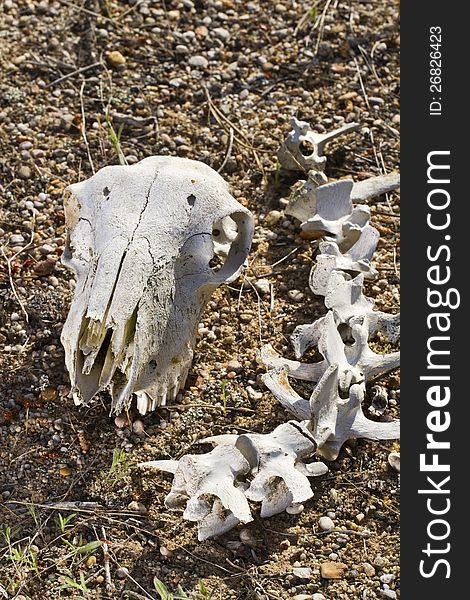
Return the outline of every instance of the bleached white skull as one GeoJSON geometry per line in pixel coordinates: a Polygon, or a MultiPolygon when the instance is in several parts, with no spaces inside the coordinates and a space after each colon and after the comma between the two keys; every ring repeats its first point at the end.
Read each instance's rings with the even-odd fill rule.
{"type": "Polygon", "coordinates": [[[230,195],[227,183],[212,169],[203,163],[181,158],[157,156],[147,158],[132,166],[107,166],[87,180],[70,186],[71,195],[64,201],[68,237],[62,262],[76,273],[77,280],[74,299],[62,333],[66,364],[70,375],[75,403],[87,403],[101,390],[109,389],[112,397],[111,412],[118,413],[128,406],[135,394],[138,409],[142,414],[174,398],[185,382],[192,358],[197,327],[202,311],[211,294],[219,285],[237,277],[249,252],[253,231],[253,219],[250,213],[230,195]],[[218,255],[224,260],[218,268],[211,263],[218,255]]]}

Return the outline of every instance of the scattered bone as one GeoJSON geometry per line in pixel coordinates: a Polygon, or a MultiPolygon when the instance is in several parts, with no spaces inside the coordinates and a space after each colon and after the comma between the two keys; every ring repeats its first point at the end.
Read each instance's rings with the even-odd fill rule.
{"type": "MultiPolygon", "coordinates": [[[[244,434],[229,438],[248,462],[252,470],[253,478],[245,493],[248,499],[262,503],[261,510],[261,517],[268,517],[281,512],[290,507],[301,504],[314,495],[307,477],[323,475],[329,469],[322,463],[305,463],[305,459],[313,457],[316,446],[311,434],[304,424],[291,421],[277,427],[271,434],[244,434]]],[[[229,440],[227,435],[206,438],[201,441],[214,444],[226,444],[229,440]]]]}
{"type": "Polygon", "coordinates": [[[318,445],[317,454],[328,460],[336,460],[343,443],[350,439],[365,438],[377,440],[384,439],[395,439],[399,437],[399,421],[394,421],[383,423],[371,421],[364,416],[361,404],[365,394],[365,384],[351,384],[347,397],[340,393],[339,365],[331,365],[313,391],[310,401],[312,414],[312,420],[311,425],[314,438],[318,445]]]}
{"type": "Polygon", "coordinates": [[[148,467],[172,473],[174,477],[171,492],[165,497],[165,506],[170,509],[178,509],[185,505],[183,518],[198,522],[198,539],[201,541],[224,533],[239,523],[247,523],[253,520],[248,502],[242,490],[237,484],[237,477],[248,474],[251,466],[235,446],[223,444],[206,454],[183,456],[179,461],[169,460],[160,460],[141,463],[139,467],[148,467]]]}
{"type": "Polygon", "coordinates": [[[297,419],[302,421],[310,418],[310,407],[308,401],[303,398],[292,389],[288,380],[289,367],[284,366],[274,366],[278,356],[274,351],[270,345],[263,347],[261,351],[263,362],[269,369],[267,373],[262,375],[262,379],[265,384],[279,402],[285,408],[297,419]],[[271,353],[272,360],[267,358],[267,353],[271,353]]]}
{"type": "MultiPolygon", "coordinates": [[[[370,337],[378,332],[382,333],[392,342],[396,342],[400,335],[400,315],[393,315],[373,310],[374,301],[363,295],[364,274],[359,274],[353,279],[348,279],[347,275],[340,271],[332,271],[328,281],[328,288],[325,294],[325,306],[333,311],[336,324],[340,329],[344,341],[351,341],[350,333],[346,340],[351,321],[355,317],[363,317],[370,337]],[[349,326],[341,329],[340,325],[349,326]]],[[[298,326],[294,331],[291,339],[297,359],[304,355],[307,349],[317,345],[323,326],[323,318],[319,318],[312,324],[298,326]]]]}
{"type": "Polygon", "coordinates": [[[351,195],[351,200],[354,202],[364,202],[395,190],[400,187],[400,173],[391,173],[389,174],[370,178],[354,183],[351,195]]]}
{"type": "Polygon", "coordinates": [[[353,180],[339,180],[316,188],[316,202],[315,211],[306,221],[302,222],[301,227],[305,237],[317,238],[322,237],[327,240],[336,242],[342,252],[349,250],[359,239],[364,228],[368,225],[370,218],[370,210],[368,206],[361,205],[353,207],[351,199],[351,193],[353,186],[353,180]]]}
{"type": "Polygon", "coordinates": [[[134,394],[139,412],[143,414],[172,399],[184,385],[192,359],[198,321],[212,291],[238,275],[248,254],[253,232],[253,219],[249,212],[230,195],[225,181],[213,170],[203,163],[180,158],[149,157],[134,166],[107,166],[87,180],[69,187],[72,193],[64,203],[68,236],[62,262],[76,272],[77,280],[74,300],[62,333],[62,339],[75,402],[87,404],[100,390],[109,389],[112,397],[111,413],[118,414],[129,405],[134,394]],[[225,262],[217,269],[210,264],[217,252],[225,262]]]}
{"type": "Polygon", "coordinates": [[[307,181],[301,181],[299,186],[294,189],[288,205],[285,210],[285,214],[293,216],[302,222],[306,221],[317,212],[317,191],[318,187],[328,182],[325,173],[313,170],[308,172],[308,177],[307,181]]]}
{"type": "Polygon", "coordinates": [[[377,276],[377,272],[373,267],[371,263],[371,259],[377,245],[380,235],[376,229],[369,225],[363,229],[357,242],[346,252],[342,253],[335,242],[320,242],[319,247],[319,253],[316,258],[316,264],[312,267],[309,284],[312,292],[317,295],[324,296],[328,293],[329,286],[328,282],[332,271],[342,271],[353,277],[361,273],[368,279],[373,279],[377,276]]]}
{"type": "Polygon", "coordinates": [[[351,326],[350,333],[353,343],[345,344],[337,327],[333,312],[329,311],[322,321],[322,330],[318,342],[318,350],[325,359],[316,363],[304,363],[280,357],[269,344],[261,348],[260,359],[268,369],[278,370],[262,380],[275,395],[280,394],[279,401],[285,406],[295,407],[299,416],[304,413],[305,408],[299,395],[295,400],[291,395],[288,401],[285,394],[288,388],[286,384],[285,373],[282,369],[286,369],[289,375],[297,379],[318,382],[328,368],[335,363],[339,366],[340,387],[341,391],[347,391],[352,383],[361,383],[379,375],[383,375],[399,366],[399,351],[383,355],[373,352],[370,348],[368,342],[369,331],[363,317],[354,317],[350,320],[351,326]]]}
{"type": "MultiPolygon", "coordinates": [[[[306,222],[318,213],[317,200],[317,191],[319,187],[328,183],[327,179],[324,173],[320,171],[312,170],[308,172],[306,181],[301,180],[297,186],[293,189],[288,205],[285,210],[285,214],[293,216],[303,223],[306,222]]],[[[354,182],[350,194],[350,199],[351,203],[362,203],[399,188],[400,184],[400,175],[396,173],[386,175],[382,175],[377,177],[372,177],[359,182],[354,182]]]]}
{"type": "Polygon", "coordinates": [[[323,171],[326,163],[326,158],[323,154],[326,143],[344,134],[358,129],[359,124],[355,123],[347,124],[340,128],[325,134],[320,134],[313,131],[308,123],[294,118],[291,121],[292,129],[278,151],[278,157],[281,167],[288,170],[309,172],[310,170],[323,171]],[[311,151],[307,154],[303,154],[302,149],[307,145],[311,146],[311,151]]]}

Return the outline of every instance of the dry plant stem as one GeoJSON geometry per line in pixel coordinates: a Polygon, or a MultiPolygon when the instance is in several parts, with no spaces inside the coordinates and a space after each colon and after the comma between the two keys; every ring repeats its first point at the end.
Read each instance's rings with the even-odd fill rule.
{"type": "Polygon", "coordinates": [[[325,17],[331,3],[331,0],[327,0],[320,19],[319,28],[316,45],[315,48],[314,53],[316,57],[318,54],[319,47],[323,37],[323,29],[325,17]]]}
{"type": "Polygon", "coordinates": [[[92,172],[95,174],[95,170],[86,133],[86,120],[84,104],[84,99],[83,99],[85,84],[85,80],[83,80],[80,90],[80,94],[79,95],[80,99],[81,111],[81,131],[82,135],[87,151],[88,158],[92,172]]]}
{"type": "Polygon", "coordinates": [[[139,598],[143,598],[147,599],[154,600],[154,596],[150,595],[128,572],[127,577],[127,578],[131,580],[139,589],[145,593],[145,597],[140,595],[139,594],[139,598]]]}
{"type": "Polygon", "coordinates": [[[233,129],[231,126],[229,132],[229,137],[227,150],[223,162],[217,171],[218,173],[222,172],[227,163],[227,162],[231,155],[233,145],[234,133],[233,129]]]}
{"type": "MultiPolygon", "coordinates": [[[[264,176],[264,169],[257,153],[260,149],[256,149],[249,141],[245,134],[230,121],[217,107],[214,103],[206,86],[202,85],[208,101],[210,111],[219,125],[221,125],[227,131],[227,127],[221,122],[223,121],[243,138],[242,140],[234,136],[234,140],[240,145],[252,151],[255,160],[259,168],[264,176]]],[[[267,150],[261,150],[261,151],[270,152],[267,150]]]]}
{"type": "Polygon", "coordinates": [[[109,546],[108,546],[105,528],[102,525],[101,530],[103,539],[102,540],[102,545],[104,566],[105,576],[106,588],[109,592],[112,588],[112,582],[110,568],[109,546]]]}
{"type": "Polygon", "coordinates": [[[14,283],[11,265],[13,260],[20,254],[25,251],[32,246],[34,239],[35,214],[33,211],[33,218],[32,229],[31,233],[30,240],[21,250],[17,252],[10,258],[6,255],[3,244],[0,248],[3,256],[7,265],[9,279],[9,283],[13,294],[19,305],[25,317],[26,322],[29,323],[29,315],[26,310],[23,303],[20,298],[17,292],[16,287],[14,283]]]}
{"type": "Polygon", "coordinates": [[[358,75],[359,80],[361,89],[364,97],[364,99],[369,110],[370,110],[370,105],[369,100],[364,84],[360,70],[359,64],[356,58],[357,57],[354,57],[354,61],[358,75]]]}
{"type": "Polygon", "coordinates": [[[90,70],[99,66],[103,66],[103,62],[101,60],[86,66],[85,66],[78,69],[59,78],[46,85],[45,89],[49,88],[65,80],[75,76],[84,72],[90,70]]]}

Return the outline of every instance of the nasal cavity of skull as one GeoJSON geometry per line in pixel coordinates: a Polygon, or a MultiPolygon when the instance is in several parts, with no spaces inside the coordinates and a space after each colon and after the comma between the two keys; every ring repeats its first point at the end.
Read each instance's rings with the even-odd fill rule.
{"type": "Polygon", "coordinates": [[[299,149],[300,151],[303,156],[311,156],[314,152],[315,149],[312,143],[308,141],[304,140],[300,142],[299,149]]]}
{"type": "Polygon", "coordinates": [[[213,256],[209,264],[215,273],[222,267],[232,245],[238,234],[238,228],[237,223],[229,216],[227,216],[214,222],[212,228],[213,256]]]}
{"type": "Polygon", "coordinates": [[[196,197],[194,194],[190,194],[187,198],[187,201],[190,207],[193,207],[196,201],[196,197]]]}

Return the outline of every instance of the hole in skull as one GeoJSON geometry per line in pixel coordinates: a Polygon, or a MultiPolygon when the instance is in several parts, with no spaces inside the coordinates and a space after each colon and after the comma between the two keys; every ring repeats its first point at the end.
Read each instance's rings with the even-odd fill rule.
{"type": "Polygon", "coordinates": [[[215,273],[220,270],[223,265],[225,260],[229,253],[231,247],[238,234],[238,228],[237,223],[229,216],[227,216],[214,222],[212,229],[213,256],[209,264],[215,273]]]}
{"type": "Polygon", "coordinates": [[[189,206],[193,207],[196,201],[196,196],[194,194],[190,194],[187,198],[187,203],[188,201],[189,206]]]}
{"type": "Polygon", "coordinates": [[[313,144],[307,141],[302,141],[299,146],[300,153],[304,156],[311,156],[314,152],[315,148],[314,148],[313,144]]]}
{"type": "Polygon", "coordinates": [[[219,271],[223,264],[223,261],[220,256],[214,255],[212,259],[209,261],[209,265],[212,269],[215,272],[219,271]]]}

